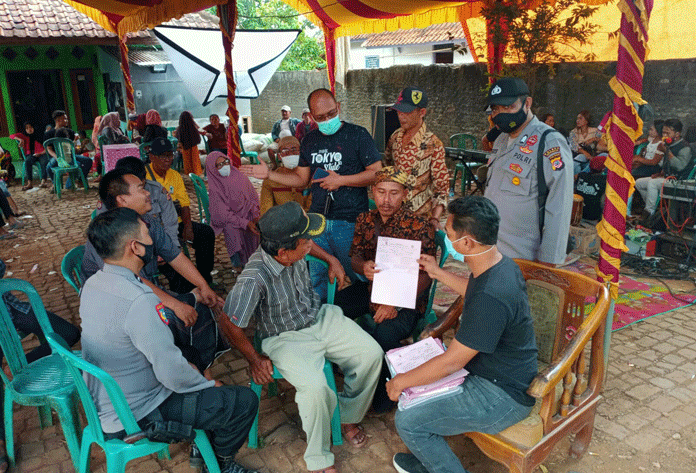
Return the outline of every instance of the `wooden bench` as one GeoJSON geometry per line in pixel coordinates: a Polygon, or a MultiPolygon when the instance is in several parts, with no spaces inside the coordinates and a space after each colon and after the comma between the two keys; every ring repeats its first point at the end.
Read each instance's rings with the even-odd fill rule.
{"type": "MultiPolygon", "coordinates": [[[[595,416],[605,376],[604,352],[605,338],[605,325],[610,303],[608,290],[604,285],[586,276],[564,270],[552,268],[525,260],[516,260],[526,280],[531,312],[534,319],[536,339],[539,351],[540,370],[526,392],[538,400],[535,407],[526,419],[495,435],[471,432],[465,434],[490,458],[506,465],[511,473],[530,473],[545,460],[555,445],[567,436],[574,434],[569,454],[577,459],[587,451],[592,435],[595,416]],[[587,311],[586,304],[595,304],[587,311]]],[[[457,328],[464,304],[460,296],[439,320],[424,329],[421,338],[431,336],[440,338],[448,329],[457,328]]]]}

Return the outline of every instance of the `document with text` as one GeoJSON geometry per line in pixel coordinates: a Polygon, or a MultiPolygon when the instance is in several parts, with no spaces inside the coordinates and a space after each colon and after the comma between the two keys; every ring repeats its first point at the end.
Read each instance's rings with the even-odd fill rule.
{"type": "Polygon", "coordinates": [[[372,287],[371,300],[374,303],[406,308],[415,309],[418,285],[419,267],[417,260],[419,259],[421,250],[421,241],[384,237],[378,237],[375,264],[379,272],[375,273],[372,287]]]}

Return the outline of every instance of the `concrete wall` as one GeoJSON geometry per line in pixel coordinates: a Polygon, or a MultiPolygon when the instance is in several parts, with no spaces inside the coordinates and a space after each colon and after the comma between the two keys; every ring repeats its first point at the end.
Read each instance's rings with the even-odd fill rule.
{"type": "MultiPolygon", "coordinates": [[[[342,118],[361,125],[371,131],[371,105],[393,103],[402,87],[416,84],[425,90],[429,98],[427,122],[430,129],[446,143],[450,135],[463,132],[481,136],[488,127],[483,109],[485,104],[487,79],[484,65],[445,66],[441,65],[412,65],[387,68],[348,71],[345,88],[337,87],[338,99],[342,101],[342,118]]],[[[615,74],[615,63],[556,64],[553,74],[545,71],[529,82],[533,89],[535,113],[540,114],[548,110],[556,115],[556,124],[569,130],[574,127],[575,119],[580,110],[589,109],[597,123],[612,106],[613,95],[607,81],[615,74]]],[[[657,118],[678,117],[684,124],[684,128],[696,124],[696,59],[647,62],[645,70],[644,97],[654,109],[657,118]]],[[[299,117],[309,92],[319,87],[328,87],[326,71],[295,71],[276,73],[260,97],[251,103],[255,133],[270,132],[273,123],[280,118],[279,108],[286,103],[292,107],[294,116],[299,117]]]]}

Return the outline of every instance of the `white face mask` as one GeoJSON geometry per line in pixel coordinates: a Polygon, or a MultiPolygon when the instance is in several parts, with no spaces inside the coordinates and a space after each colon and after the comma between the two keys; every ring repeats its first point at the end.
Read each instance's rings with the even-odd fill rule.
{"type": "Polygon", "coordinates": [[[218,170],[221,176],[225,177],[229,176],[231,172],[231,168],[230,165],[225,165],[218,170]]]}
{"type": "Polygon", "coordinates": [[[298,166],[299,160],[300,155],[289,155],[285,156],[282,156],[281,159],[284,166],[285,167],[289,169],[292,169],[298,166]]]}

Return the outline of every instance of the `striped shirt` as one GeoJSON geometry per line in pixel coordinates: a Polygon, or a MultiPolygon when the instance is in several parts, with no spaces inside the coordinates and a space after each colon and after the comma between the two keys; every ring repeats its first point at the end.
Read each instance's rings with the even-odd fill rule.
{"type": "Polygon", "coordinates": [[[253,315],[262,338],[277,335],[283,332],[299,330],[310,326],[315,322],[317,313],[321,305],[319,297],[313,289],[307,265],[304,259],[298,261],[289,266],[283,266],[260,247],[251,256],[235,285],[228,295],[223,309],[235,325],[241,328],[247,327],[253,315]]]}

